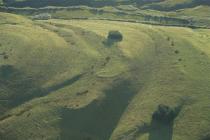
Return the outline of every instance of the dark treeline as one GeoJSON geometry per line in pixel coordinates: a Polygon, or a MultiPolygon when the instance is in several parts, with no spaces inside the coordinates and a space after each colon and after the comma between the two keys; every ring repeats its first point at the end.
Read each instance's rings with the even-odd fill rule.
{"type": "Polygon", "coordinates": [[[192,2],[176,4],[176,5],[168,7],[163,5],[157,4],[156,3],[146,6],[145,9],[153,9],[163,11],[168,11],[182,9],[186,8],[190,8],[200,5],[210,5],[210,0],[193,0],[192,2]]]}
{"type": "Polygon", "coordinates": [[[100,1],[92,0],[34,0],[20,1],[18,2],[14,0],[4,0],[4,4],[5,6],[18,7],[32,7],[36,8],[48,6],[72,6],[83,5],[95,7],[101,7],[105,5],[115,5],[118,3],[114,0],[104,0],[100,1]]]}
{"type": "Polygon", "coordinates": [[[5,6],[14,7],[32,7],[36,8],[50,6],[62,6],[66,7],[67,6],[73,6],[84,5],[94,7],[113,6],[115,6],[121,4],[136,4],[140,6],[142,6],[146,4],[150,4],[147,6],[143,8],[146,8],[160,10],[168,11],[171,10],[177,10],[177,9],[193,7],[199,5],[210,5],[210,1],[208,0],[194,0],[191,2],[187,3],[183,3],[179,4],[169,7],[163,6],[158,3],[166,0],[126,0],[122,1],[114,0],[27,0],[23,1],[9,0],[3,0],[3,2],[5,6]]]}

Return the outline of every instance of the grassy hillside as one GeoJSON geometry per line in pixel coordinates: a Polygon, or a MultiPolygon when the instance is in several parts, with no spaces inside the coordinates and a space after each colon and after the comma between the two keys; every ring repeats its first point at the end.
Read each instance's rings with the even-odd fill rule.
{"type": "Polygon", "coordinates": [[[23,17],[11,14],[0,13],[0,85],[0,109],[1,113],[0,124],[0,139],[5,140],[20,140],[55,139],[67,140],[71,139],[78,140],[120,140],[124,139],[129,140],[173,140],[209,140],[210,124],[209,104],[210,80],[209,76],[210,74],[210,30],[206,29],[193,29],[181,27],[168,27],[156,26],[125,22],[94,20],[64,20],[56,19],[41,21],[32,21],[23,17]],[[172,108],[180,107],[179,112],[174,120],[170,123],[154,122],[153,114],[161,103],[172,108]],[[120,42],[110,42],[106,39],[107,35],[110,30],[117,30],[121,32],[124,39],[120,42]]]}

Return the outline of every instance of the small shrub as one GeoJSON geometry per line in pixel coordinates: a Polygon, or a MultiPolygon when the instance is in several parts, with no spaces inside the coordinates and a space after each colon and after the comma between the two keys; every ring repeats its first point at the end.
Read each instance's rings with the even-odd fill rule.
{"type": "Polygon", "coordinates": [[[175,54],[178,54],[179,52],[179,50],[175,50],[175,54]]]}
{"type": "Polygon", "coordinates": [[[9,56],[5,54],[3,57],[4,59],[8,59],[9,57],[9,56]]]}
{"type": "Polygon", "coordinates": [[[174,46],[175,45],[173,41],[171,42],[171,46],[174,46]]]}
{"type": "Polygon", "coordinates": [[[201,55],[205,55],[205,52],[201,52],[201,55]]]}
{"type": "Polygon", "coordinates": [[[108,56],[105,58],[107,62],[109,62],[111,58],[111,57],[108,56]]]}

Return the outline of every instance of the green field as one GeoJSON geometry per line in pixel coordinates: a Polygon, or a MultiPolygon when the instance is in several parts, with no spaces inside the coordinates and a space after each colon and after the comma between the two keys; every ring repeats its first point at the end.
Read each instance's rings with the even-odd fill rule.
{"type": "MultiPolygon", "coordinates": [[[[210,132],[210,86],[210,29],[194,29],[182,27],[173,27],[149,25],[136,23],[102,20],[63,20],[59,19],[41,20],[31,20],[21,16],[5,13],[0,13],[0,111],[0,139],[7,140],[105,140],[208,140],[210,132]],[[163,125],[157,123],[153,124],[152,115],[160,104],[166,105],[172,108],[183,104],[183,105],[178,115],[172,123],[163,125]],[[121,32],[123,36],[123,41],[110,45],[106,44],[108,32],[111,30],[117,30],[121,32]]],[[[186,9],[185,13],[190,12],[186,9]]]]}

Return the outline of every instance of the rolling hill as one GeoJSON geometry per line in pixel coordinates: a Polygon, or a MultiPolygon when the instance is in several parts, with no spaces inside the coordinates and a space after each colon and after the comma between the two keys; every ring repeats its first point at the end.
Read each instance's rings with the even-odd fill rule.
{"type": "Polygon", "coordinates": [[[210,0],[204,0],[0,0],[0,140],[210,140],[210,39],[210,0]]]}
{"type": "MultiPolygon", "coordinates": [[[[209,29],[152,25],[120,21],[114,21],[95,19],[64,19],[34,20],[18,15],[1,12],[0,17],[0,128],[0,139],[5,140],[107,140],[209,140],[210,130],[210,76],[210,33],[209,29]],[[107,40],[108,31],[117,30],[124,36],[121,42],[107,40]],[[155,115],[165,117],[165,120],[158,119],[155,115]],[[171,120],[168,114],[173,114],[171,120]]],[[[182,13],[192,13],[186,8],[182,13]]]]}

